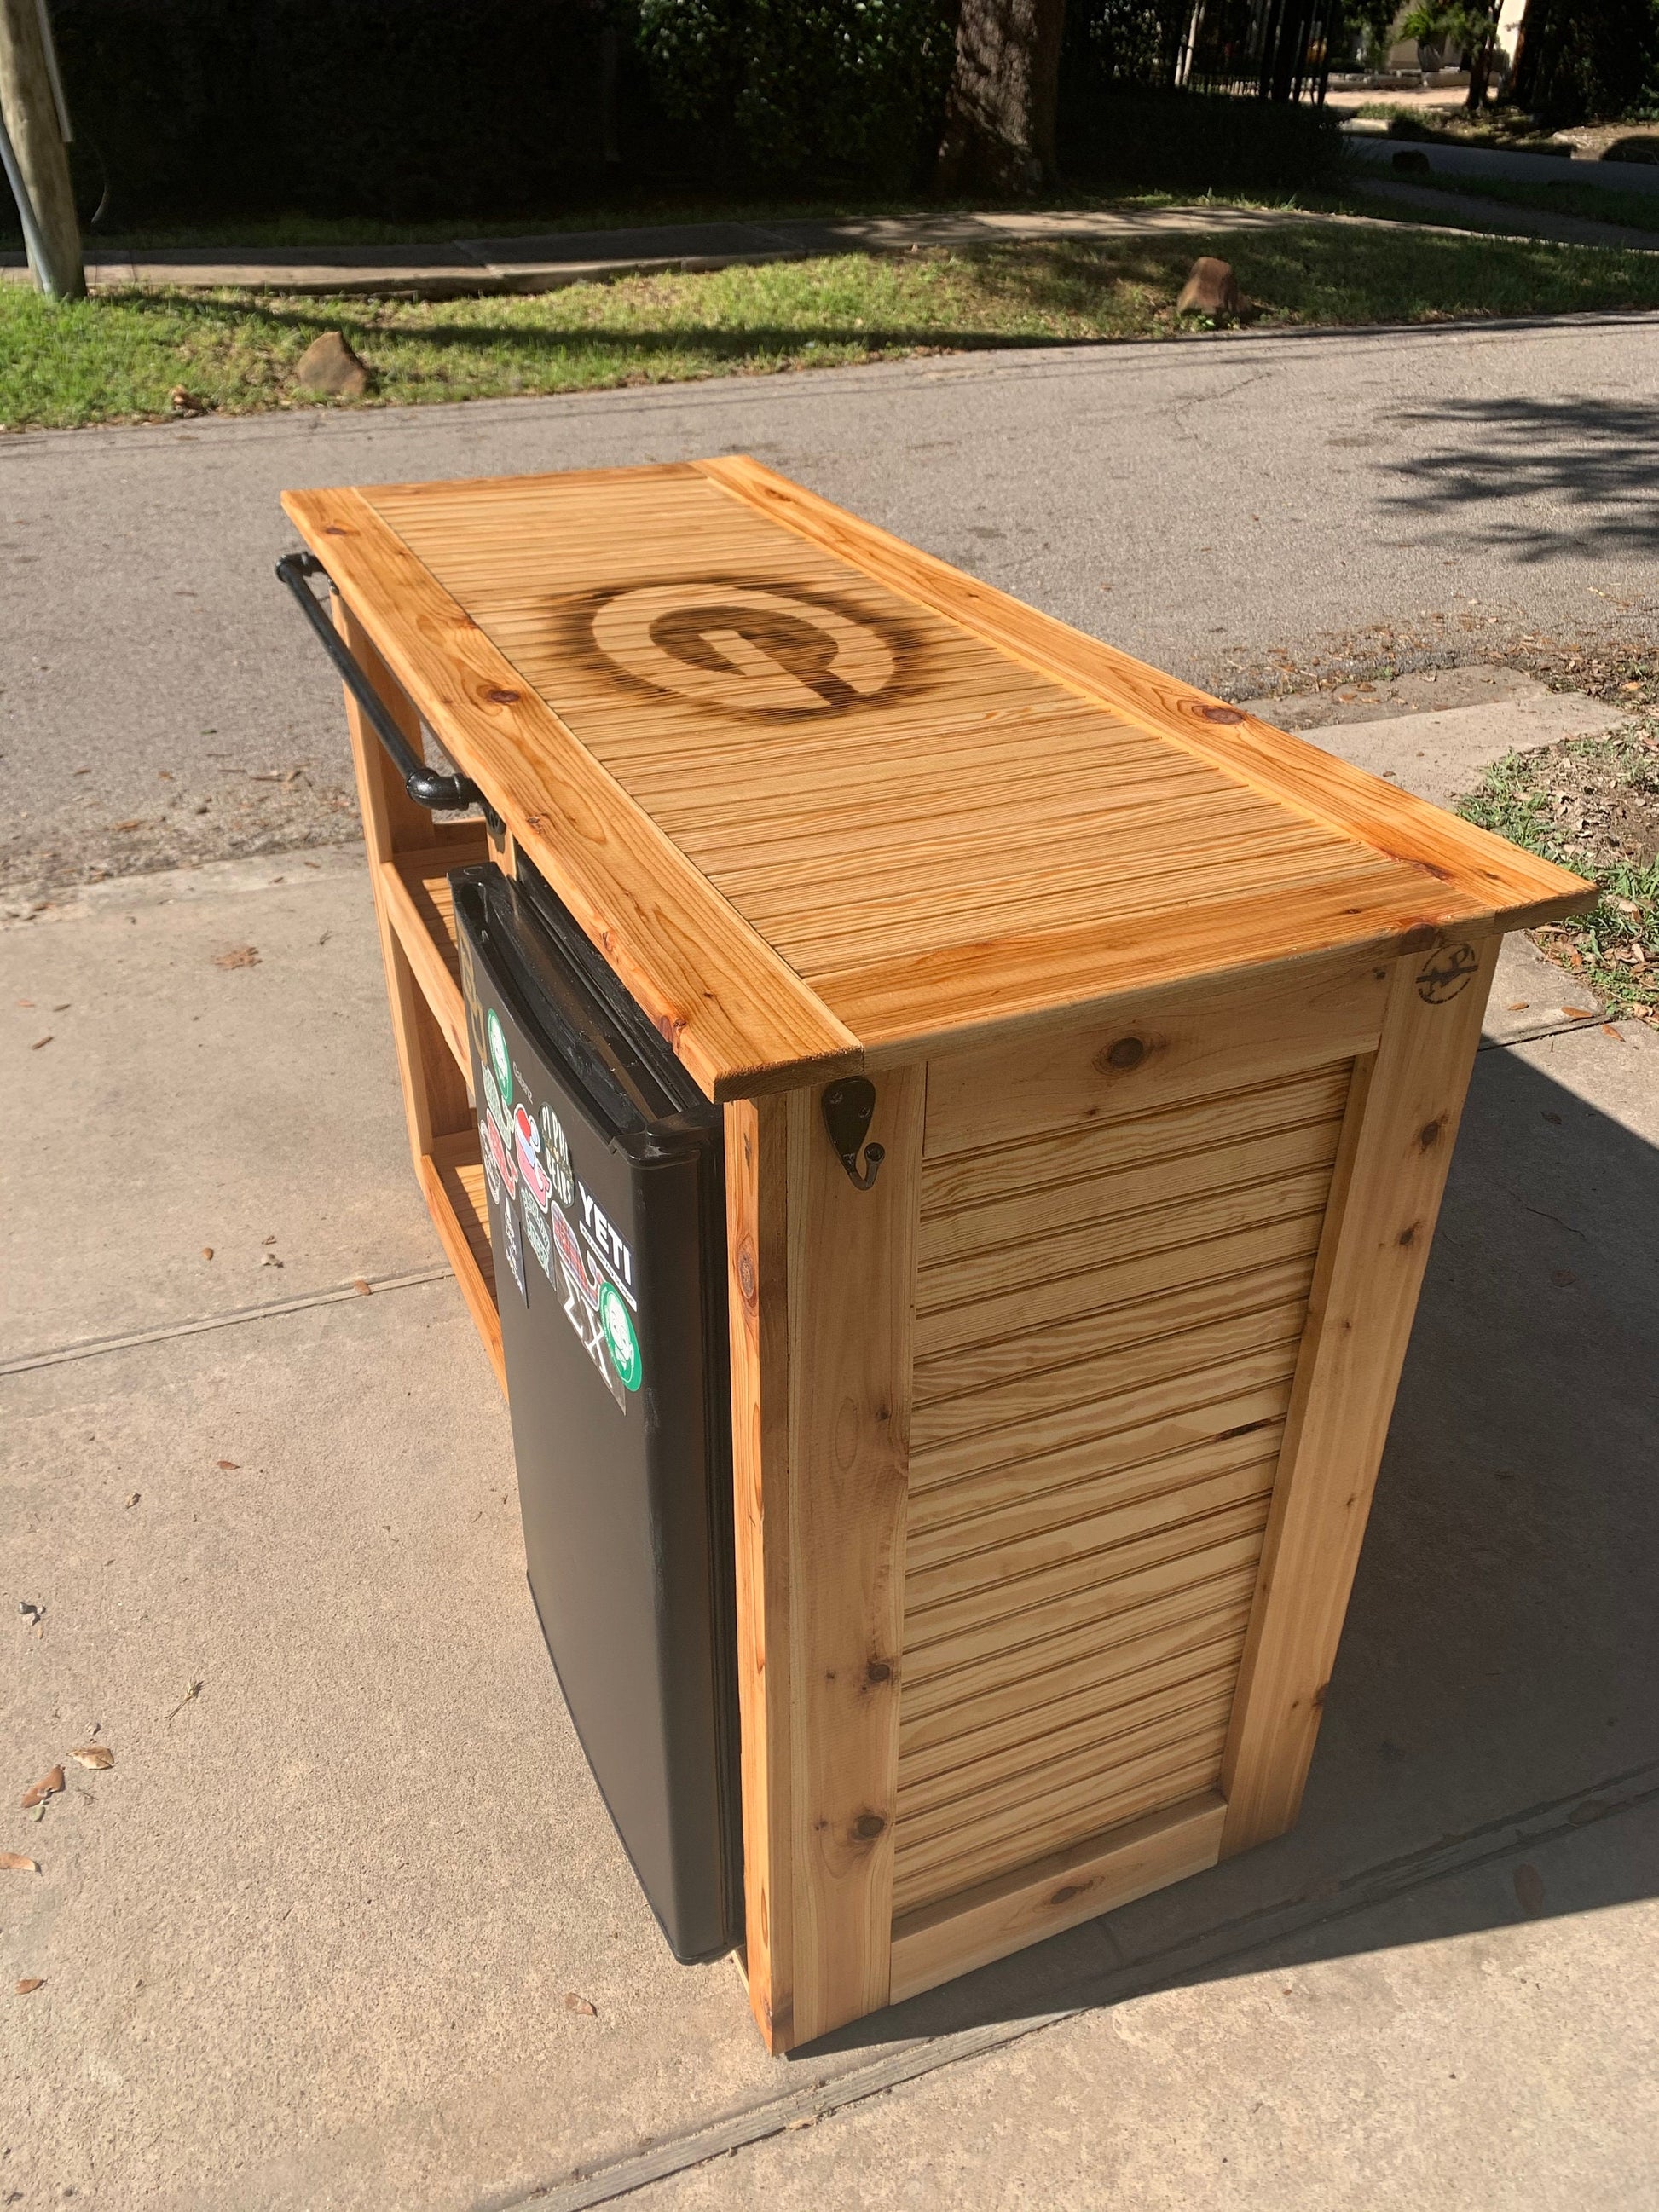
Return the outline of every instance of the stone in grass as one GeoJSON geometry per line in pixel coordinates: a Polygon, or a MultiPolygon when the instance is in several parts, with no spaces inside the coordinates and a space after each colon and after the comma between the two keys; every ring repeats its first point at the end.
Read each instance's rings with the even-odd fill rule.
{"type": "Polygon", "coordinates": [[[325,396],[353,398],[362,397],[368,390],[369,371],[339,331],[331,331],[318,336],[301,356],[295,370],[296,381],[308,391],[325,396]]]}
{"type": "Polygon", "coordinates": [[[1177,314],[1195,314],[1216,319],[1237,317],[1242,308],[1242,297],[1234,270],[1229,263],[1213,257],[1201,255],[1194,262],[1176,305],[1177,314]]]}

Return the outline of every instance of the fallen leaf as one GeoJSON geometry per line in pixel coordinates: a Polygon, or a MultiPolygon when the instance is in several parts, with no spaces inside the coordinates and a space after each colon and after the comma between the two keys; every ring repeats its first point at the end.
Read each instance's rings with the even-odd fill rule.
{"type": "Polygon", "coordinates": [[[94,1771],[103,1771],[110,1770],[115,1763],[113,1752],[106,1747],[94,1744],[74,1749],[71,1755],[82,1767],[94,1771]]]}
{"type": "Polygon", "coordinates": [[[1545,1885],[1538,1869],[1529,1863],[1516,1868],[1512,1879],[1515,1894],[1522,1911],[1529,1917],[1535,1917],[1543,1911],[1545,1900],[1545,1885]]]}
{"type": "Polygon", "coordinates": [[[1564,1006],[1561,1011],[1572,1018],[1578,1019],[1596,1018],[1596,1009],[1572,1006],[1564,1006]]]}
{"type": "Polygon", "coordinates": [[[135,1492],[128,1496],[125,1502],[126,1508],[130,1509],[137,1505],[141,1501],[142,1492],[135,1492]]]}
{"type": "Polygon", "coordinates": [[[1562,1126],[1562,1116],[1558,1113],[1547,1110],[1544,1110],[1541,1117],[1552,1124],[1558,1127],[1562,1126]]]}
{"type": "Polygon", "coordinates": [[[351,1279],[351,1287],[360,1295],[371,1295],[370,1285],[368,1280],[361,1276],[351,1279]]]}
{"type": "Polygon", "coordinates": [[[259,963],[260,957],[256,949],[250,945],[230,949],[212,957],[212,964],[222,969],[235,969],[249,968],[259,963]]]}
{"type": "Polygon", "coordinates": [[[216,1462],[219,1471],[240,1471],[240,1463],[234,1462],[226,1459],[222,1459],[216,1462]]]}
{"type": "Polygon", "coordinates": [[[44,1978],[21,1978],[15,1984],[15,1994],[21,1996],[32,1994],[45,1985],[44,1978]]]}
{"type": "Polygon", "coordinates": [[[21,1854],[11,1852],[0,1853],[0,1869],[37,1873],[40,1871],[39,1863],[33,1858],[21,1854]]]}
{"type": "Polygon", "coordinates": [[[33,1050],[40,1050],[54,1040],[51,1032],[34,1042],[29,1049],[33,1050]]]}
{"type": "Polygon", "coordinates": [[[133,817],[112,825],[113,830],[118,832],[130,832],[144,825],[142,817],[133,817]]]}
{"type": "Polygon", "coordinates": [[[1612,1039],[1623,1044],[1626,1042],[1616,1026],[1604,1022],[1601,1025],[1604,1034],[1612,1039]]]}
{"type": "Polygon", "coordinates": [[[597,2016],[597,2008],[592,2002],[574,1992],[566,1993],[563,2002],[567,2009],[575,2013],[590,2016],[597,2016]]]}
{"type": "Polygon", "coordinates": [[[31,1809],[42,1803],[51,1796],[63,1791],[66,1784],[63,1766],[58,1765],[27,1791],[21,1800],[22,1809],[31,1809]]]}

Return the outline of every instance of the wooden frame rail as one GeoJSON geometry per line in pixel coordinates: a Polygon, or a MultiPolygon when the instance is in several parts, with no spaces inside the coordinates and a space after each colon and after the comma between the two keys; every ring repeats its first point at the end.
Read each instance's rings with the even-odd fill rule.
{"type": "MultiPolygon", "coordinates": [[[[410,799],[349,690],[345,701],[416,1177],[503,1393],[506,1381],[474,1106],[471,1099],[459,951],[447,872],[488,857],[486,834],[473,823],[439,823],[410,799]]],[[[420,720],[346,603],[337,595],[332,605],[337,628],[418,750],[420,720]]]]}

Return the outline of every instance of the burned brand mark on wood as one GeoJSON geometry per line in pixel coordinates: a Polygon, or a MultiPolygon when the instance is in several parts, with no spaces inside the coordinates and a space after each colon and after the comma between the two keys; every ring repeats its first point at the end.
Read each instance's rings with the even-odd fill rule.
{"type": "Polygon", "coordinates": [[[1465,942],[1449,946],[1424,966],[1417,978],[1416,986],[1419,997],[1429,1005],[1441,1005],[1457,996],[1469,983],[1480,963],[1474,945],[1465,942]]]}
{"type": "Polygon", "coordinates": [[[671,578],[585,594],[565,602],[556,616],[568,650],[633,691],[677,700],[699,712],[765,725],[834,718],[911,701],[929,689],[924,637],[908,623],[835,595],[768,577],[716,574],[700,578],[671,578]]]}

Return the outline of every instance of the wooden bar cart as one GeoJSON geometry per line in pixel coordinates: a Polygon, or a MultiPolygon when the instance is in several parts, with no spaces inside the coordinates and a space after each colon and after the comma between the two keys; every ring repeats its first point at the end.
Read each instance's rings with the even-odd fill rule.
{"type": "Polygon", "coordinates": [[[1281,1833],[1297,1817],[1502,932],[1577,911],[1595,896],[1579,879],[1006,598],[742,458],[635,470],[289,494],[286,510],[335,585],[334,620],[413,748],[425,728],[488,805],[488,821],[434,825],[347,701],[416,1174],[486,1347],[501,1360],[447,872],[486,854],[551,884],[709,1099],[725,1105],[747,1979],[757,2021],[779,2051],[1281,1833]]]}

